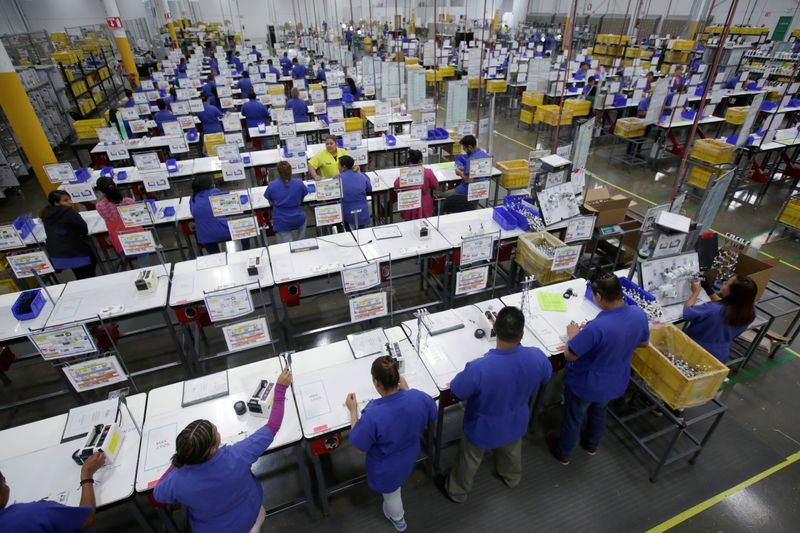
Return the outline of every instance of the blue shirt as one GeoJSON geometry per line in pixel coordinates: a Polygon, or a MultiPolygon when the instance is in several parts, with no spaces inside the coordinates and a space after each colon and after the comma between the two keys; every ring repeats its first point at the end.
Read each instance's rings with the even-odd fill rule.
{"type": "Polygon", "coordinates": [[[530,416],[529,401],[536,393],[540,385],[547,383],[552,375],[552,366],[543,352],[537,348],[519,345],[511,349],[491,349],[482,357],[469,362],[453,379],[450,384],[451,392],[458,398],[467,402],[463,423],[464,434],[471,444],[482,449],[494,449],[508,444],[522,437],[527,432],[530,416]]]}
{"type": "Polygon", "coordinates": [[[215,87],[215,83],[212,81],[208,82],[206,82],[202,87],[202,92],[206,94],[209,98],[213,96],[213,88],[215,87]]]}
{"type": "MultiPolygon", "coordinates": [[[[481,149],[476,147],[476,148],[471,154],[463,156],[465,160],[463,171],[466,176],[469,176],[470,166],[470,161],[474,159],[488,157],[487,153],[481,149]]],[[[455,188],[455,194],[466,195],[468,194],[468,183],[462,180],[455,188]]],[[[483,181],[488,178],[482,177],[473,179],[473,182],[483,181]]]]}
{"type": "Polygon", "coordinates": [[[237,86],[241,91],[241,99],[247,99],[250,92],[253,91],[253,85],[251,79],[248,77],[243,77],[237,82],[237,86]]]}
{"type": "Polygon", "coordinates": [[[283,75],[288,75],[291,68],[292,68],[292,64],[291,60],[287,57],[282,57],[279,61],[282,71],[283,75]]]}
{"type": "Polygon", "coordinates": [[[240,72],[243,70],[243,64],[241,60],[236,56],[231,57],[231,61],[234,65],[237,71],[240,72]]]}
{"type": "Polygon", "coordinates": [[[362,210],[358,214],[358,222],[359,228],[371,224],[371,219],[369,207],[367,201],[367,195],[372,192],[371,180],[365,174],[348,169],[342,172],[337,176],[341,179],[342,195],[343,193],[342,202],[343,220],[350,225],[355,225],[355,218],[351,211],[358,209],[362,210]]]}
{"type": "Polygon", "coordinates": [[[67,533],[83,531],[90,531],[80,528],[91,511],[91,507],[71,507],[47,500],[36,501],[36,502],[12,504],[0,510],[0,523],[3,531],[19,533],[31,533],[50,532],[67,533]]]}
{"type": "Polygon", "coordinates": [[[261,483],[251,473],[251,466],[267,449],[275,437],[265,425],[245,439],[232,445],[221,446],[213,457],[204,463],[185,466],[171,470],[156,486],[153,494],[156,500],[163,503],[181,503],[187,508],[192,529],[197,533],[212,532],[248,533],[255,522],[262,504],[263,494],[261,483]]]}
{"type": "Polygon", "coordinates": [[[258,126],[259,123],[267,124],[270,116],[268,110],[262,103],[257,100],[248,100],[241,106],[241,113],[246,119],[247,127],[249,128],[258,126]]]}
{"type": "Polygon", "coordinates": [[[703,304],[689,307],[684,309],[683,314],[684,319],[691,322],[684,331],[691,338],[721,362],[726,363],[729,357],[730,343],[746,330],[748,326],[737,327],[727,324],[724,319],[725,306],[717,302],[708,302],[703,304]]]}
{"type": "Polygon", "coordinates": [[[224,217],[215,217],[212,211],[209,198],[211,195],[220,194],[219,189],[213,188],[199,192],[190,199],[190,210],[195,222],[197,243],[201,244],[225,242],[231,239],[227,223],[224,217]]]}
{"type": "Polygon", "coordinates": [[[568,344],[569,350],[579,358],[566,364],[565,383],[574,394],[585,401],[596,402],[604,402],[623,396],[630,378],[631,357],[637,346],[649,340],[649,328],[646,314],[637,306],[623,305],[614,309],[601,311],[594,320],[590,321],[568,344]]]}
{"type": "Polygon", "coordinates": [[[250,54],[255,54],[256,56],[257,61],[261,61],[262,57],[262,53],[260,51],[256,50],[251,50],[250,54]]]}
{"type": "Polygon", "coordinates": [[[278,82],[278,80],[277,78],[280,78],[281,73],[280,72],[274,65],[270,65],[268,68],[269,72],[275,74],[276,76],[276,82],[278,82]]]}
{"type": "Polygon", "coordinates": [[[308,107],[305,101],[301,99],[297,98],[289,98],[286,103],[286,108],[293,110],[294,120],[296,123],[309,121],[308,116],[308,107]]]}
{"type": "Polygon", "coordinates": [[[136,104],[134,99],[135,98],[131,97],[129,98],[128,98],[124,105],[125,108],[128,108],[135,107],[136,104]]]}
{"type": "Polygon", "coordinates": [[[200,119],[205,134],[223,132],[223,128],[220,120],[224,115],[218,108],[207,103],[203,103],[204,110],[195,115],[200,119]]]}
{"type": "Polygon", "coordinates": [[[349,438],[352,445],[366,454],[366,467],[368,486],[373,490],[380,493],[391,493],[401,486],[411,473],[420,452],[420,437],[429,423],[436,419],[437,413],[435,402],[425,393],[414,389],[406,390],[400,389],[394,394],[370,401],[364,409],[360,419],[351,430],[349,438]]]}
{"type": "Polygon", "coordinates": [[[305,184],[300,178],[290,178],[288,185],[279,179],[270,183],[263,196],[270,202],[272,209],[272,224],[274,232],[283,232],[297,229],[305,222],[306,218],[301,206],[304,198],[309,192],[305,184]]]}
{"type": "Polygon", "coordinates": [[[319,69],[316,74],[316,78],[320,81],[325,81],[326,79],[326,69],[319,69]]]}
{"type": "Polygon", "coordinates": [[[153,119],[156,123],[160,131],[163,135],[163,129],[161,125],[164,122],[177,121],[176,117],[171,113],[165,110],[160,110],[153,115],[153,119]]]}
{"type": "Polygon", "coordinates": [[[298,62],[292,69],[292,78],[297,79],[304,79],[306,75],[307,71],[306,67],[298,62]]]}

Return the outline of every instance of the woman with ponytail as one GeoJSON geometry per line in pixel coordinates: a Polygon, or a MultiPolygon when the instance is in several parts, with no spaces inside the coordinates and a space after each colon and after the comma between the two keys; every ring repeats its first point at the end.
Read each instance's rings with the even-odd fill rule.
{"type": "Polygon", "coordinates": [[[389,356],[381,356],[374,360],[371,369],[373,385],[381,397],[369,402],[358,419],[358,400],[353,392],[346,397],[346,406],[350,412],[351,419],[350,444],[359,451],[366,453],[366,466],[368,486],[383,495],[383,514],[399,532],[407,528],[405,520],[400,487],[410,475],[419,456],[421,436],[430,423],[436,419],[437,413],[434,401],[426,393],[409,388],[404,378],[400,376],[398,360],[389,356]]]}
{"type": "Polygon", "coordinates": [[[281,161],[276,165],[279,179],[271,182],[264,193],[265,198],[269,201],[272,208],[272,226],[279,243],[285,243],[304,238],[306,227],[306,216],[302,208],[302,201],[308,193],[308,189],[301,179],[292,177],[292,167],[287,161],[281,161]]]}
{"type": "Polygon", "coordinates": [[[191,528],[196,533],[246,533],[260,530],[265,518],[262,486],[252,473],[251,466],[268,449],[280,428],[283,416],[286,391],[292,380],[289,368],[283,370],[276,382],[272,409],[267,424],[243,440],[231,445],[222,445],[219,431],[210,421],[201,419],[192,422],[177,435],[176,450],[172,458],[172,465],[157,483],[153,495],[156,501],[166,504],[180,503],[187,508],[191,528]]]}
{"type": "MultiPolygon", "coordinates": [[[[95,186],[103,195],[103,198],[97,202],[96,207],[97,212],[104,220],[112,243],[117,254],[121,257],[126,258],[119,239],[119,233],[123,233],[137,231],[142,231],[143,227],[126,227],[123,222],[117,208],[121,206],[131,205],[136,203],[131,197],[123,197],[112,178],[104,176],[97,179],[95,186]]],[[[139,268],[149,266],[149,254],[142,254],[134,256],[137,260],[139,268]]]]}

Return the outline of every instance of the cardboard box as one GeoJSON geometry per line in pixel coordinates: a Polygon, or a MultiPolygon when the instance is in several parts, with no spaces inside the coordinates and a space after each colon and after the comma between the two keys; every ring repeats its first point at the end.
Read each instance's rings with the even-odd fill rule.
{"type": "MultiPolygon", "coordinates": [[[[763,260],[744,254],[740,254],[738,258],[737,265],[734,271],[737,275],[745,275],[750,277],[757,285],[757,289],[756,301],[759,301],[764,291],[774,272],[776,261],[771,259],[763,260]]],[[[717,273],[715,270],[710,270],[704,273],[712,284],[716,281],[717,273]]]]}
{"type": "Polygon", "coordinates": [[[619,224],[623,222],[629,206],[634,205],[631,200],[623,195],[619,194],[611,196],[607,188],[602,187],[586,190],[583,208],[587,213],[597,213],[596,227],[601,227],[615,224],[619,224]]]}

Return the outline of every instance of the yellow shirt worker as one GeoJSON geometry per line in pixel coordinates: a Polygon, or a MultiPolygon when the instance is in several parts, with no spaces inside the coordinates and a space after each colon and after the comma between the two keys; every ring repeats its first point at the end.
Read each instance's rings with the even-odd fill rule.
{"type": "Polygon", "coordinates": [[[338,160],[341,156],[348,155],[347,151],[336,146],[336,138],[332,136],[325,137],[325,148],[309,159],[309,168],[312,178],[316,180],[331,178],[339,174],[338,160]]]}

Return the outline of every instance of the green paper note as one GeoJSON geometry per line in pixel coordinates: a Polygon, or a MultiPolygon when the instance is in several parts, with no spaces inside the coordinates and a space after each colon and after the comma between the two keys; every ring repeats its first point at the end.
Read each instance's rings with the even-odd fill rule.
{"type": "Polygon", "coordinates": [[[559,293],[545,292],[536,292],[536,294],[540,308],[545,311],[566,312],[567,308],[566,300],[559,293]]]}

